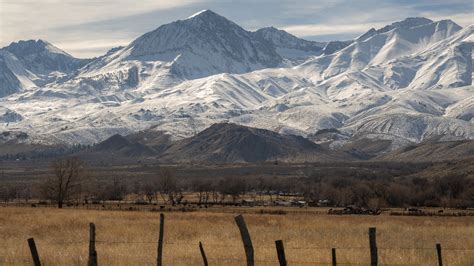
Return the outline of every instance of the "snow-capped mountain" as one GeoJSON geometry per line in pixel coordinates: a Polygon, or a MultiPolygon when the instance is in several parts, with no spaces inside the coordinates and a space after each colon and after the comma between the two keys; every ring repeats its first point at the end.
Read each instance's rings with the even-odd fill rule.
{"type": "Polygon", "coordinates": [[[204,10],[191,16],[184,20],[180,20],[161,26],[155,30],[145,34],[134,41],[121,52],[125,60],[155,61],[170,62],[171,72],[179,77],[190,78],[196,78],[221,73],[244,73],[259,69],[278,66],[282,60],[271,44],[223,17],[209,10],[204,10]]]}
{"type": "Polygon", "coordinates": [[[12,54],[6,51],[0,50],[0,98],[14,93],[19,92],[26,87],[34,86],[33,82],[29,79],[34,76],[27,72],[16,57],[12,54]]]}
{"type": "Polygon", "coordinates": [[[255,34],[273,44],[276,49],[276,51],[282,58],[287,59],[291,61],[299,61],[307,59],[312,56],[321,55],[322,51],[326,44],[327,43],[321,42],[317,42],[309,41],[302,39],[296,37],[282,30],[277,29],[273,27],[266,27],[256,31],[255,34]]]}
{"type": "MultiPolygon", "coordinates": [[[[472,47],[474,26],[462,28],[450,20],[433,21],[423,18],[411,18],[388,25],[380,29],[372,29],[354,40],[322,43],[301,40],[290,34],[270,27],[251,32],[207,9],[185,19],[166,24],[138,38],[126,46],[113,49],[82,67],[43,85],[34,84],[35,89],[10,91],[7,97],[0,98],[0,132],[13,130],[26,132],[30,138],[21,141],[52,143],[96,143],[118,133],[123,135],[151,127],[170,133],[176,139],[184,138],[217,122],[228,121],[242,125],[273,130],[283,134],[310,135],[325,129],[337,129],[330,147],[337,148],[355,139],[371,138],[391,140],[392,149],[443,134],[444,139],[474,139],[474,87],[472,83],[472,47]]],[[[7,91],[9,87],[1,85],[6,82],[28,83],[41,71],[27,64],[10,51],[1,50],[0,64],[9,66],[0,70],[0,91],[7,91]]]]}
{"type": "Polygon", "coordinates": [[[327,55],[329,55],[341,50],[354,42],[353,40],[350,40],[346,41],[331,41],[326,44],[322,51],[322,54],[327,55]]]}
{"type": "Polygon", "coordinates": [[[71,72],[81,67],[91,60],[79,59],[73,57],[67,53],[47,42],[40,39],[36,41],[32,40],[15,42],[3,48],[2,49],[11,53],[16,56],[27,69],[35,73],[44,74],[56,71],[67,73],[71,72]]]}
{"type": "Polygon", "coordinates": [[[49,43],[42,40],[31,40],[27,41],[22,41],[11,43],[10,45],[0,49],[0,97],[8,95],[13,93],[22,91],[29,88],[40,87],[59,79],[87,64],[91,60],[85,59],[77,59],[49,43]]]}
{"type": "MultiPolygon", "coordinates": [[[[413,54],[422,50],[431,45],[452,35],[462,28],[453,22],[448,20],[441,21],[424,24],[428,20],[422,19],[406,19],[408,20],[392,24],[377,31],[368,31],[373,32],[372,36],[362,36],[353,43],[336,53],[326,56],[319,57],[304,63],[299,67],[306,72],[315,72],[314,80],[321,80],[330,78],[346,72],[353,72],[362,70],[370,65],[377,65],[405,55],[413,54]],[[422,21],[421,25],[413,22],[418,20],[422,21]],[[410,28],[406,25],[416,25],[410,28]],[[387,31],[388,27],[393,29],[387,31]]],[[[367,33],[364,35],[371,35],[367,33]]]]}
{"type": "Polygon", "coordinates": [[[359,41],[363,41],[367,39],[376,34],[378,34],[388,32],[394,29],[408,29],[416,27],[433,23],[433,21],[429,19],[421,17],[416,17],[412,18],[408,18],[402,21],[395,22],[389,25],[387,25],[379,29],[372,28],[368,31],[360,36],[355,40],[359,41]]]}

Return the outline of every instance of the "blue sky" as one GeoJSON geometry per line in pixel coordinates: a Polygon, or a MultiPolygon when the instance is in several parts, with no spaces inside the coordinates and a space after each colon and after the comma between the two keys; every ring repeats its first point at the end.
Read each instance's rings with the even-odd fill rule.
{"type": "Polygon", "coordinates": [[[210,9],[235,22],[248,30],[255,30],[262,27],[273,26],[283,29],[299,37],[307,39],[324,41],[338,39],[338,40],[354,38],[372,27],[378,28],[395,21],[414,16],[424,16],[434,20],[451,19],[462,26],[474,25],[474,0],[388,0],[384,1],[370,0],[325,0],[321,1],[295,0],[290,1],[266,0],[171,0],[0,0],[0,46],[5,46],[11,42],[23,39],[44,39],[77,57],[89,57],[101,55],[114,46],[125,45],[142,34],[166,23],[187,17],[203,9],[210,9]]]}

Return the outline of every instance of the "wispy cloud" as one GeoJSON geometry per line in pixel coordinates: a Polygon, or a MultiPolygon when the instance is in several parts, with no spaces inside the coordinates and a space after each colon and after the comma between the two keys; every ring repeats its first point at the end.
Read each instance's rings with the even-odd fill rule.
{"type": "Polygon", "coordinates": [[[60,42],[54,43],[54,45],[61,49],[66,51],[74,56],[80,55],[81,57],[90,58],[103,54],[111,48],[114,47],[122,46],[128,43],[130,40],[126,39],[100,38],[102,39],[86,40],[76,40],[60,42]]]}
{"type": "MultiPolygon", "coordinates": [[[[0,46],[6,45],[13,41],[24,39],[45,39],[55,44],[74,37],[75,41],[94,40],[93,36],[97,34],[93,28],[81,27],[77,27],[77,25],[82,25],[96,21],[103,21],[142,14],[153,10],[164,12],[191,5],[203,1],[201,0],[183,0],[167,1],[145,0],[136,1],[132,0],[45,0],[38,1],[25,0],[0,0],[0,46]],[[70,28],[70,31],[58,31],[59,28],[65,29],[70,28]]],[[[85,54],[68,50],[71,48],[77,47],[77,45],[71,46],[67,45],[66,49],[74,54],[78,54],[84,58],[85,54]]],[[[106,34],[110,33],[113,37],[113,32],[106,32],[106,34]]],[[[124,25],[117,25],[118,29],[124,25]]],[[[117,38],[112,38],[116,42],[117,38]]],[[[124,28],[124,32],[128,32],[124,28]]],[[[113,45],[111,42],[109,46],[113,45]]]]}

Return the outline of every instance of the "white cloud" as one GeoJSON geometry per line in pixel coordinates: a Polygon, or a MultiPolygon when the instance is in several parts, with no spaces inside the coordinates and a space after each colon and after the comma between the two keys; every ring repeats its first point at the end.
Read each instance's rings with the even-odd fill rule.
{"type": "Polygon", "coordinates": [[[121,39],[105,38],[100,39],[86,40],[73,40],[61,42],[54,43],[54,45],[72,55],[76,57],[89,58],[95,57],[99,54],[104,54],[113,47],[123,46],[127,45],[130,41],[129,39],[121,39]]]}
{"type": "Polygon", "coordinates": [[[201,1],[199,0],[176,0],[170,1],[142,0],[138,1],[132,0],[103,0],[99,1],[93,0],[42,0],[38,1],[26,0],[0,0],[0,46],[6,45],[12,41],[22,39],[32,39],[43,38],[48,35],[48,31],[54,28],[110,19],[138,14],[155,10],[164,10],[176,8],[189,5],[201,1]]]}

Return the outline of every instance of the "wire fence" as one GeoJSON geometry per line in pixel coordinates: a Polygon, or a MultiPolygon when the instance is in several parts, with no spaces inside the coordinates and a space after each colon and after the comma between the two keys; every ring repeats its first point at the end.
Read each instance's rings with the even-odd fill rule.
{"type": "Polygon", "coordinates": [[[337,261],[336,250],[338,254],[344,253],[357,254],[356,259],[362,253],[368,254],[370,258],[370,265],[413,265],[413,263],[399,263],[401,256],[397,254],[398,259],[389,263],[387,257],[393,257],[393,252],[405,251],[422,252],[431,252],[430,257],[437,257],[438,265],[443,266],[442,251],[454,253],[458,256],[463,253],[456,252],[468,252],[473,261],[470,265],[474,265],[474,248],[456,247],[441,247],[441,243],[437,243],[430,247],[424,246],[394,246],[390,247],[384,246],[377,246],[376,239],[376,228],[369,228],[369,237],[368,246],[316,246],[296,246],[291,244],[284,247],[282,240],[276,240],[275,245],[271,245],[259,243],[253,244],[242,216],[234,217],[242,237],[242,244],[222,244],[182,241],[176,241],[164,240],[164,215],[160,213],[160,236],[158,240],[145,239],[140,241],[116,238],[106,239],[96,239],[95,232],[95,225],[91,222],[89,240],[82,239],[67,241],[35,240],[31,238],[27,240],[35,266],[41,266],[40,259],[36,246],[78,246],[89,246],[89,256],[88,265],[97,266],[97,246],[101,252],[104,248],[113,249],[113,245],[127,245],[129,251],[134,246],[138,245],[143,251],[157,248],[157,265],[161,266],[163,259],[163,251],[168,246],[172,247],[168,249],[176,253],[165,252],[167,261],[180,260],[178,261],[189,260],[198,261],[202,259],[205,266],[209,265],[207,261],[222,263],[226,261],[252,265],[256,263],[260,264],[283,265],[354,265],[367,264],[367,262],[358,262],[350,261],[344,255],[342,260],[337,261]],[[198,245],[202,257],[186,254],[180,254],[186,251],[198,255],[198,245]],[[379,261],[379,250],[386,257],[379,261]],[[309,257],[301,254],[310,254],[318,254],[318,256],[309,257]],[[245,257],[242,256],[242,247],[245,253],[245,257]],[[144,249],[143,244],[149,247],[144,249]],[[208,255],[204,250],[208,249],[208,255]],[[176,247],[186,247],[181,249],[176,247]]]}
{"type": "MultiPolygon", "coordinates": [[[[336,246],[306,246],[302,247],[292,246],[285,246],[285,250],[330,250],[333,248],[340,250],[367,250],[371,248],[367,246],[352,247],[354,246],[336,246]]],[[[125,240],[117,239],[119,240],[113,239],[115,240],[97,240],[94,242],[101,244],[147,244],[154,245],[158,244],[156,240],[136,241],[125,240]]],[[[65,241],[36,240],[37,243],[47,245],[54,245],[89,244],[89,240],[65,241]]],[[[377,249],[382,250],[436,250],[435,246],[429,247],[377,247],[377,249]]],[[[165,245],[184,246],[197,246],[199,242],[195,243],[185,242],[172,242],[164,241],[163,244],[165,245]]],[[[207,247],[235,248],[242,248],[242,244],[238,245],[218,244],[211,244],[203,243],[207,247]]],[[[474,248],[463,248],[443,247],[443,250],[462,251],[474,251],[474,248]]],[[[275,249],[275,246],[263,245],[256,245],[253,249],[275,249]]]]}
{"type": "MultiPolygon", "coordinates": [[[[367,252],[371,248],[367,246],[339,246],[285,246],[285,249],[290,255],[292,250],[326,252],[329,259],[330,252],[333,248],[339,251],[351,251],[355,250],[359,252],[367,252]]],[[[101,240],[99,239],[94,242],[99,246],[103,245],[110,249],[110,245],[148,245],[153,247],[157,245],[157,241],[148,240],[140,241],[120,239],[115,239],[101,240]]],[[[42,247],[50,245],[57,246],[79,245],[86,246],[89,244],[89,240],[65,241],[37,240],[37,244],[42,247]]],[[[213,264],[221,264],[225,262],[234,263],[241,263],[245,264],[246,259],[242,257],[240,258],[229,256],[220,256],[213,254],[206,259],[213,264]]],[[[433,252],[433,257],[436,251],[435,246],[430,247],[416,246],[411,247],[377,247],[378,250],[396,251],[401,250],[419,251],[423,252],[428,251],[433,252]]],[[[334,265],[329,261],[320,261],[297,259],[287,259],[286,263],[293,265],[334,265]]],[[[235,250],[242,249],[243,245],[215,244],[211,244],[203,243],[206,248],[220,248],[230,250],[235,250]]],[[[185,242],[178,242],[164,241],[163,246],[184,247],[197,247],[199,243],[185,242]]],[[[201,260],[201,256],[180,255],[169,259],[180,260],[197,261],[201,260]]],[[[279,263],[275,255],[275,259],[261,259],[257,258],[253,261],[258,264],[269,264],[273,265],[279,263]]],[[[468,252],[474,252],[474,248],[447,247],[442,249],[447,252],[455,251],[468,252]]],[[[275,250],[275,246],[269,245],[261,245],[257,244],[252,247],[256,250],[275,250]]],[[[361,262],[353,262],[339,261],[336,265],[361,265],[361,262]]],[[[409,263],[378,263],[378,265],[414,265],[409,263]]]]}

